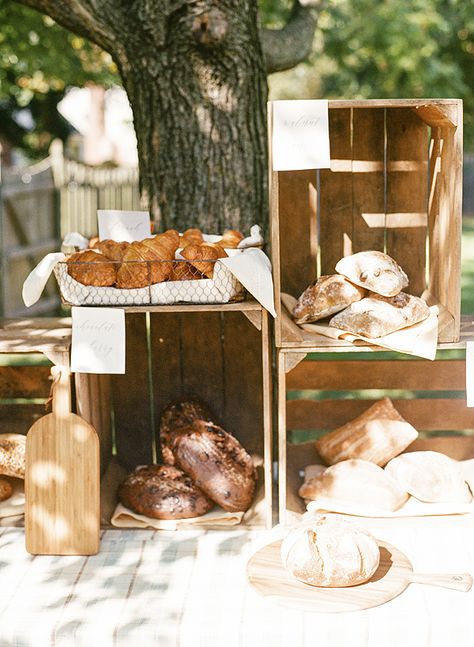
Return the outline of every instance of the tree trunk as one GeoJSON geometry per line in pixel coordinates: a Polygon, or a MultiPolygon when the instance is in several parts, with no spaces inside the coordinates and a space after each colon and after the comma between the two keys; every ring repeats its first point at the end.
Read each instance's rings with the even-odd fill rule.
{"type": "Polygon", "coordinates": [[[140,179],[143,204],[153,213],[161,228],[176,228],[180,230],[196,225],[209,232],[222,232],[224,228],[236,228],[248,233],[249,226],[255,223],[267,225],[266,74],[258,35],[256,2],[252,0],[228,1],[209,7],[210,2],[188,3],[168,16],[164,29],[153,32],[152,47],[146,47],[146,33],[137,39],[137,26],[132,20],[122,40],[124,47],[115,57],[133,110],[140,165],[140,179]],[[160,38],[166,46],[159,50],[160,38]]]}

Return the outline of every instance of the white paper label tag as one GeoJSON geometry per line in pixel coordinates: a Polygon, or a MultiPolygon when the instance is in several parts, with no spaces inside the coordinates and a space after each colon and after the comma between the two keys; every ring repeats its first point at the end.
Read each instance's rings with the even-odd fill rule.
{"type": "Polygon", "coordinates": [[[466,343],[466,403],[467,407],[474,407],[474,342],[468,340],[466,343]]]}
{"type": "Polygon", "coordinates": [[[142,240],[151,237],[150,222],[149,212],[140,211],[105,210],[97,210],[99,236],[100,240],[110,239],[119,242],[125,241],[130,242],[142,240]]]}
{"type": "Polygon", "coordinates": [[[92,373],[121,374],[125,373],[125,310],[114,308],[72,307],[72,333],[71,372],[92,373]]]}
{"type": "Polygon", "coordinates": [[[274,171],[330,168],[329,122],[328,117],[328,100],[285,100],[273,102],[273,126],[272,147],[273,167],[274,171]]]}

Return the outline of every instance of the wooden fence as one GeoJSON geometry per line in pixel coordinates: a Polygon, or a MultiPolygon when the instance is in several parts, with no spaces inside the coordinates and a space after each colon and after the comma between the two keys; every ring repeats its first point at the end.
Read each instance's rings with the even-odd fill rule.
{"type": "Polygon", "coordinates": [[[60,302],[55,282],[51,278],[41,300],[28,310],[22,302],[21,289],[24,279],[46,253],[60,250],[61,241],[68,232],[77,231],[86,236],[97,235],[96,209],[121,209],[134,210],[140,208],[137,170],[120,168],[95,168],[64,158],[62,142],[58,140],[52,143],[49,156],[36,164],[19,169],[0,168],[0,316],[13,318],[43,314],[56,314],[60,302]]]}

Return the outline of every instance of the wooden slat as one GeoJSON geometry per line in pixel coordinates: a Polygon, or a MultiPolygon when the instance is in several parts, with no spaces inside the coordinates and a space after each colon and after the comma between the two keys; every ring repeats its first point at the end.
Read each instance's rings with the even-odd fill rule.
{"type": "Polygon", "coordinates": [[[299,171],[297,172],[279,172],[278,176],[279,184],[279,217],[280,265],[281,287],[283,291],[298,297],[302,292],[316,277],[317,236],[316,215],[316,171],[299,171]]]}
{"type": "Polygon", "coordinates": [[[134,469],[137,465],[151,463],[153,458],[152,443],[153,435],[151,425],[151,410],[148,371],[147,348],[147,335],[145,314],[126,314],[126,374],[112,376],[112,395],[114,411],[114,418],[116,434],[117,456],[121,464],[130,469],[134,469]]]}
{"type": "Polygon", "coordinates": [[[335,270],[335,265],[342,256],[352,253],[352,176],[350,171],[352,161],[351,138],[351,109],[329,111],[331,170],[320,170],[320,232],[321,274],[333,274],[335,270]],[[341,160],[348,165],[346,172],[335,171],[341,160]]]}
{"type": "Polygon", "coordinates": [[[406,214],[407,227],[388,228],[386,250],[400,265],[408,275],[409,280],[408,293],[420,296],[426,287],[426,240],[427,230],[425,226],[413,227],[410,223],[412,213],[427,213],[427,172],[420,163],[427,161],[428,151],[428,130],[425,124],[409,109],[386,110],[387,152],[387,213],[406,214]],[[405,162],[408,170],[394,170],[393,162],[405,162]]]}
{"type": "Polygon", "coordinates": [[[40,404],[0,404],[0,425],[1,433],[13,433],[26,434],[33,423],[46,413],[45,405],[40,404]]]}
{"type": "MultiPolygon", "coordinates": [[[[393,403],[395,407],[406,420],[419,430],[431,431],[438,430],[474,430],[474,409],[466,407],[465,399],[408,399],[402,400],[394,399],[393,403]]],[[[287,402],[287,429],[334,429],[353,419],[373,404],[375,400],[328,400],[319,401],[307,400],[291,400],[287,402]]]]}
{"type": "Polygon", "coordinates": [[[338,360],[336,361],[305,361],[296,366],[287,376],[287,388],[298,390],[306,389],[323,390],[389,389],[426,390],[465,390],[465,362],[461,360],[446,360],[433,362],[425,360],[338,360]]]}
{"type": "MultiPolygon", "coordinates": [[[[180,326],[181,334],[182,394],[196,395],[208,405],[216,417],[218,422],[222,420],[224,411],[223,374],[223,356],[221,336],[221,313],[191,313],[182,316],[180,326]]],[[[237,316],[244,318],[241,314],[237,312],[237,316]]],[[[254,327],[247,322],[250,328],[254,327]]]]}
{"type": "Polygon", "coordinates": [[[430,177],[429,223],[430,236],[429,241],[430,265],[430,292],[446,307],[453,317],[453,326],[440,333],[440,341],[445,342],[457,341],[459,329],[460,311],[461,242],[462,196],[462,103],[458,103],[458,125],[455,131],[447,128],[435,128],[432,132],[431,150],[432,170],[430,177]]]}
{"type": "Polygon", "coordinates": [[[352,171],[353,201],[352,248],[353,252],[372,250],[384,251],[385,235],[383,215],[385,211],[384,184],[384,109],[354,109],[352,123],[352,171]],[[366,171],[365,166],[372,170],[366,171]]]}
{"type": "Polygon", "coordinates": [[[263,457],[264,441],[262,380],[262,358],[261,335],[240,313],[229,313],[224,316],[223,329],[224,337],[223,354],[225,376],[223,384],[224,396],[224,410],[223,421],[224,427],[236,436],[248,451],[257,452],[263,457]]]}
{"type": "Polygon", "coordinates": [[[159,425],[160,417],[163,410],[170,402],[183,395],[182,384],[182,372],[184,368],[181,363],[181,339],[180,326],[181,316],[177,313],[160,314],[151,314],[151,361],[153,392],[153,401],[155,424],[157,454],[160,459],[159,425]]]}
{"type": "Polygon", "coordinates": [[[36,366],[0,366],[0,398],[49,398],[51,384],[50,375],[50,368],[47,366],[36,366]]]}

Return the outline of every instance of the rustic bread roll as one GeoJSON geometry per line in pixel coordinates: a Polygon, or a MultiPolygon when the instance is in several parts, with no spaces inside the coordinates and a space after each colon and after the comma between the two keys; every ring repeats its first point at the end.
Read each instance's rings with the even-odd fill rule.
{"type": "Polygon", "coordinates": [[[364,337],[375,338],[383,336],[425,320],[430,314],[429,308],[423,300],[417,297],[401,292],[393,297],[383,297],[375,294],[352,304],[344,310],[335,315],[329,322],[329,326],[341,329],[364,337]]]}
{"type": "Polygon", "coordinates": [[[343,258],[337,263],[335,268],[337,273],[341,274],[347,278],[353,283],[383,296],[391,297],[396,295],[404,288],[408,286],[408,277],[396,261],[386,254],[378,251],[363,251],[343,258]]]}
{"type": "Polygon", "coordinates": [[[340,275],[326,275],[320,277],[308,286],[299,298],[293,310],[293,316],[297,324],[310,323],[318,320],[340,311],[347,307],[352,303],[361,299],[366,295],[366,291],[358,286],[354,285],[344,277],[340,275]]]}
{"type": "Polygon", "coordinates": [[[448,502],[469,503],[472,498],[469,488],[465,481],[458,463],[444,454],[432,451],[418,451],[403,454],[391,460],[385,467],[386,474],[393,478],[399,485],[417,499],[426,502],[448,502]]]}
{"type": "Polygon", "coordinates": [[[372,506],[387,511],[393,511],[399,508],[408,498],[407,491],[385,471],[380,467],[371,462],[359,459],[350,459],[335,464],[329,467],[320,474],[310,479],[299,488],[299,494],[303,499],[316,500],[322,497],[336,499],[340,501],[372,506]]]}
{"type": "Polygon", "coordinates": [[[206,494],[211,499],[225,510],[231,512],[245,511],[251,506],[256,484],[256,473],[252,459],[236,438],[213,423],[200,420],[195,420],[189,427],[174,435],[171,449],[178,467],[188,474],[193,480],[206,494]]]}
{"type": "Polygon", "coordinates": [[[282,542],[281,555],[283,565],[295,578],[310,585],[322,587],[344,587],[357,585],[369,580],[377,570],[380,559],[380,550],[374,537],[364,529],[344,520],[335,520],[322,516],[318,516],[313,520],[293,529],[282,542]]]}
{"type": "Polygon", "coordinates": [[[20,434],[10,433],[0,434],[0,474],[18,478],[24,478],[25,474],[25,463],[26,441],[26,436],[20,434]]]}
{"type": "Polygon", "coordinates": [[[137,513],[154,519],[183,519],[197,517],[206,513],[213,507],[213,503],[193,482],[191,478],[175,467],[159,465],[151,465],[138,468],[125,479],[118,488],[118,498],[124,506],[137,513]]]}
{"type": "Polygon", "coordinates": [[[91,249],[87,249],[73,254],[67,258],[67,266],[69,275],[81,284],[86,285],[100,287],[109,287],[115,284],[117,273],[116,265],[102,254],[91,249]]]}
{"type": "Polygon", "coordinates": [[[172,445],[176,434],[180,432],[183,428],[189,428],[195,420],[201,420],[205,422],[212,422],[213,417],[208,407],[196,397],[186,396],[185,398],[178,400],[167,405],[160,415],[159,431],[162,455],[162,459],[165,464],[174,465],[175,461],[172,449],[172,445]]]}
{"type": "Polygon", "coordinates": [[[400,415],[389,398],[384,398],[374,404],[356,418],[331,432],[326,434],[315,442],[316,449],[318,453],[328,465],[349,459],[356,458],[370,461],[380,466],[384,466],[387,462],[399,454],[418,437],[418,431],[400,415]]]}
{"type": "Polygon", "coordinates": [[[0,477],[0,502],[6,500],[11,497],[11,496],[13,492],[13,487],[10,482],[6,478],[0,477]]]}

